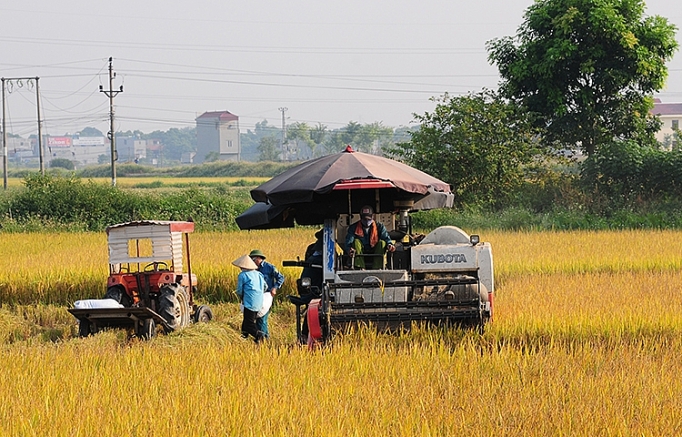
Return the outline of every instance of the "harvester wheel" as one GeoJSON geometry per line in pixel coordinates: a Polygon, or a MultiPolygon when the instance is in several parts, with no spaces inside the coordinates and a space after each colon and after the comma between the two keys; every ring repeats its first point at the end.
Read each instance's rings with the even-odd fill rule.
{"type": "Polygon", "coordinates": [[[83,319],[79,320],[79,337],[85,337],[89,336],[93,333],[90,321],[86,319],[83,319]]]}
{"type": "Polygon", "coordinates": [[[213,314],[211,308],[206,305],[200,305],[196,310],[194,314],[194,323],[203,323],[208,322],[213,319],[213,314]]]}
{"type": "Polygon", "coordinates": [[[167,284],[161,287],[161,294],[159,298],[159,313],[167,322],[171,330],[175,330],[187,326],[190,322],[190,317],[191,313],[189,303],[189,297],[185,288],[178,284],[167,284]]]}
{"type": "Polygon", "coordinates": [[[118,286],[109,287],[104,297],[106,299],[112,299],[121,304],[125,307],[128,307],[132,306],[132,300],[122,288],[118,286]]]}
{"type": "Polygon", "coordinates": [[[308,347],[312,349],[325,340],[322,327],[320,321],[320,315],[321,299],[313,299],[308,305],[306,316],[308,328],[308,347]]]}
{"type": "Polygon", "coordinates": [[[141,321],[138,327],[137,334],[141,339],[148,340],[152,339],[156,333],[156,324],[153,318],[149,318],[141,321]]]}

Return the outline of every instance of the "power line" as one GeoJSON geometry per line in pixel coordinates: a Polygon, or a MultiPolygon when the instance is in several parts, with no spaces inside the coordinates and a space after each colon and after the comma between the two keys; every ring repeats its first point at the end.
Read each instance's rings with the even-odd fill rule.
{"type": "Polygon", "coordinates": [[[460,55],[478,55],[487,53],[484,48],[457,48],[417,47],[409,48],[403,47],[399,48],[381,47],[358,47],[352,48],[336,47],[256,46],[246,46],[242,45],[232,46],[189,44],[174,44],[170,46],[165,43],[142,43],[138,41],[124,42],[126,41],[79,40],[52,38],[0,37],[0,41],[11,43],[51,45],[65,45],[92,47],[115,46],[119,48],[145,48],[157,50],[162,49],[166,51],[217,52],[224,53],[250,53],[283,54],[353,55],[366,55],[370,56],[381,55],[433,55],[438,56],[459,54],[460,55]]]}

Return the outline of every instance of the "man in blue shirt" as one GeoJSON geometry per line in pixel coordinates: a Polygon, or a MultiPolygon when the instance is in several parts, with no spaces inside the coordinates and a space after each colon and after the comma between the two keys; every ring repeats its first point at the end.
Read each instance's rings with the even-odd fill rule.
{"type": "Polygon", "coordinates": [[[348,227],[346,238],[346,250],[351,257],[358,255],[373,255],[367,262],[363,256],[355,256],[355,267],[364,269],[368,261],[374,270],[383,268],[384,260],[384,254],[386,251],[393,252],[395,247],[384,225],[374,220],[374,213],[371,207],[366,205],[361,208],[360,213],[360,220],[352,224],[348,227]]]}
{"type": "MultiPolygon", "coordinates": [[[[257,270],[264,276],[267,284],[266,292],[269,292],[274,297],[283,284],[285,279],[283,274],[277,270],[275,266],[269,262],[265,261],[266,257],[261,250],[256,249],[251,251],[249,255],[257,266],[257,270]]],[[[256,322],[259,330],[263,332],[265,338],[269,338],[268,319],[271,309],[266,314],[259,318],[258,318],[256,322]]]]}

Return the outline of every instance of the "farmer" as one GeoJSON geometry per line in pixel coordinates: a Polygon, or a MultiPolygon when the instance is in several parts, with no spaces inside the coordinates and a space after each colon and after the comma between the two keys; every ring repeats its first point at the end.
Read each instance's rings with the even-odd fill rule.
{"type": "Polygon", "coordinates": [[[308,246],[304,255],[304,259],[307,264],[302,270],[300,278],[307,277],[311,279],[311,285],[317,287],[321,290],[322,286],[323,278],[322,266],[323,262],[323,229],[319,229],[315,234],[316,241],[308,246]]]}
{"type": "Polygon", "coordinates": [[[231,263],[242,270],[237,279],[237,287],[236,292],[243,305],[243,320],[241,328],[243,337],[246,338],[250,335],[254,337],[255,342],[258,343],[265,337],[264,333],[257,327],[258,313],[261,309],[263,305],[263,294],[266,290],[267,285],[265,279],[261,273],[257,271],[257,266],[249,256],[244,255],[231,263]]]}
{"type": "MultiPolygon", "coordinates": [[[[264,277],[267,284],[267,288],[265,292],[269,292],[273,298],[277,294],[277,290],[281,288],[284,282],[285,278],[283,274],[277,270],[275,266],[269,262],[265,261],[266,257],[261,250],[255,249],[250,252],[249,257],[253,260],[257,267],[257,269],[264,277]]],[[[263,332],[265,339],[269,338],[268,319],[270,312],[270,308],[263,316],[257,319],[257,325],[259,330],[263,332]]]]}
{"type": "MultiPolygon", "coordinates": [[[[357,255],[371,255],[371,264],[373,269],[379,269],[383,268],[384,254],[387,251],[391,252],[395,251],[395,247],[384,225],[375,221],[372,206],[365,205],[360,209],[360,220],[350,225],[347,232],[346,239],[346,249],[350,257],[357,255]]],[[[361,256],[355,256],[355,268],[365,269],[366,264],[365,257],[361,256]]]]}

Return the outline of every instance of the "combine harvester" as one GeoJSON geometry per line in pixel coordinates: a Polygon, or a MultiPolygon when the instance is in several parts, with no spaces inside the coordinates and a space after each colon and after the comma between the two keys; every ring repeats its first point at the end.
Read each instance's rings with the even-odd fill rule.
{"type": "Polygon", "coordinates": [[[413,322],[425,322],[438,325],[452,325],[475,328],[482,332],[486,323],[492,318],[494,289],[492,252],[490,245],[454,226],[439,227],[426,235],[413,235],[410,212],[452,206],[453,198],[449,185],[409,166],[390,159],[355,151],[349,147],[343,152],[308,161],[277,176],[251,191],[252,198],[258,202],[236,219],[240,229],[262,229],[292,227],[296,223],[300,225],[321,225],[322,257],[284,262],[285,266],[304,267],[304,274],[298,281],[299,296],[288,296],[296,307],[298,341],[312,345],[329,340],[334,332],[359,323],[372,324],[381,329],[409,328],[413,322]],[[396,251],[385,253],[381,269],[357,270],[350,256],[342,251],[349,225],[359,219],[358,212],[363,205],[371,205],[375,213],[375,220],[384,224],[395,244],[396,251]]]}

